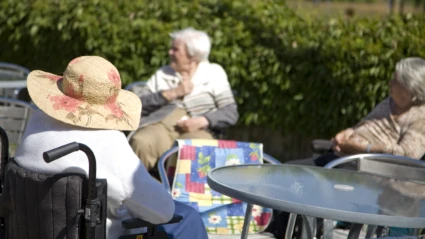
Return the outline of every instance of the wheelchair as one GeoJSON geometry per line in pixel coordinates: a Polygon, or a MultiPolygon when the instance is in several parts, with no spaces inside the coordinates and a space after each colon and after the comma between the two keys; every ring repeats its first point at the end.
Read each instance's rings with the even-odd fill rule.
{"type": "MultiPolygon", "coordinates": [[[[87,155],[89,166],[88,178],[84,174],[72,173],[63,173],[50,175],[32,172],[19,166],[13,158],[9,158],[8,150],[9,144],[6,132],[0,127],[1,149],[0,190],[0,239],[27,239],[31,238],[50,239],[66,238],[77,239],[106,239],[107,185],[107,179],[96,179],[96,161],[95,156],[89,147],[83,144],[75,142],[53,149],[44,153],[43,158],[47,163],[57,160],[70,153],[81,150],[87,155]]],[[[174,215],[170,221],[162,224],[153,224],[138,218],[134,218],[122,221],[122,228],[129,229],[146,228],[146,232],[141,234],[123,235],[117,239],[168,239],[166,232],[157,230],[157,226],[181,222],[183,218],[179,215],[174,215]]]]}

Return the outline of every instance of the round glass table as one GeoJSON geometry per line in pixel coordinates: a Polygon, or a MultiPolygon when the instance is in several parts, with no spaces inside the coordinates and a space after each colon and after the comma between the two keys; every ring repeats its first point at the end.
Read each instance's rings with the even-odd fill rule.
{"type": "Polygon", "coordinates": [[[321,218],[364,224],[412,228],[425,228],[425,183],[394,179],[353,171],[304,166],[288,165],[234,165],[213,169],[208,176],[208,185],[214,190],[231,197],[253,204],[293,213],[321,218]]]}

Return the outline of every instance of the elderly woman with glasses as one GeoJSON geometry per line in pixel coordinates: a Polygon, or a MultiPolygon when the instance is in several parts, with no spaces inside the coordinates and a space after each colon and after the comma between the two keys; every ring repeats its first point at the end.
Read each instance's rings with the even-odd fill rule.
{"type": "MultiPolygon", "coordinates": [[[[424,156],[425,152],[425,60],[418,57],[410,57],[401,60],[397,63],[393,77],[389,83],[389,96],[381,102],[363,119],[356,125],[341,131],[331,140],[333,144],[331,152],[317,157],[289,161],[288,164],[316,166],[322,167],[341,156],[365,153],[382,153],[391,154],[409,157],[415,159],[419,159],[424,156]]],[[[274,211],[276,216],[281,221],[286,222],[289,214],[285,212],[274,211]]],[[[276,234],[283,235],[287,224],[278,225],[276,234]]],[[[354,169],[352,164],[342,166],[347,169],[354,169]]],[[[276,220],[275,223],[279,224],[276,220]]]]}
{"type": "Polygon", "coordinates": [[[234,125],[239,117],[236,104],[225,71],[220,65],[209,62],[208,58],[211,47],[211,41],[206,33],[192,28],[188,28],[170,34],[171,40],[171,46],[169,50],[170,64],[162,67],[148,80],[144,89],[138,93],[143,105],[141,124],[139,128],[130,140],[130,145],[148,170],[153,168],[162,154],[171,147],[177,138],[196,138],[211,139],[215,133],[223,128],[234,125]]]}
{"type": "Polygon", "coordinates": [[[298,164],[322,166],[342,155],[347,155],[365,153],[382,153],[398,155],[409,157],[415,159],[419,159],[424,156],[425,152],[425,60],[418,57],[410,57],[400,60],[396,65],[394,75],[389,84],[390,87],[389,96],[381,102],[362,120],[355,126],[344,130],[340,132],[332,139],[333,145],[333,152],[316,158],[290,161],[291,164],[298,164]]]}

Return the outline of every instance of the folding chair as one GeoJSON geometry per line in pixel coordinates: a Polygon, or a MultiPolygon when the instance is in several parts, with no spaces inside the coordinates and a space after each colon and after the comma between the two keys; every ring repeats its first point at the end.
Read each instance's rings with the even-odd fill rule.
{"type": "Polygon", "coordinates": [[[171,193],[174,199],[185,203],[195,208],[200,213],[205,225],[210,238],[236,238],[240,237],[244,220],[250,220],[250,234],[249,238],[273,238],[273,236],[263,232],[270,222],[272,215],[272,210],[258,206],[252,206],[252,218],[244,218],[247,204],[221,194],[210,189],[207,183],[207,175],[209,171],[216,167],[238,164],[260,164],[264,161],[274,164],[279,164],[280,162],[263,152],[263,145],[258,143],[241,142],[222,140],[212,140],[190,139],[188,140],[177,140],[177,144],[165,153],[160,159],[158,165],[159,174],[164,185],[171,193]],[[165,169],[165,163],[170,156],[178,152],[178,157],[172,184],[170,188],[170,181],[165,169]]]}

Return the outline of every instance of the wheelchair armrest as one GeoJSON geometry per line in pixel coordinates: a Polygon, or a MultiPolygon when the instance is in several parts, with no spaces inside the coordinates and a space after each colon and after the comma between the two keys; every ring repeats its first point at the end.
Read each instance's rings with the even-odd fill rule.
{"type": "Polygon", "coordinates": [[[125,229],[133,229],[138,228],[151,227],[163,225],[177,223],[179,222],[184,218],[180,215],[174,214],[171,220],[165,223],[159,224],[153,224],[149,222],[143,220],[139,218],[133,218],[122,221],[122,227],[125,229]]]}
{"type": "Polygon", "coordinates": [[[313,140],[311,145],[313,152],[322,153],[326,152],[331,151],[333,145],[332,141],[328,140],[320,139],[315,139],[317,140],[313,140]]]}

